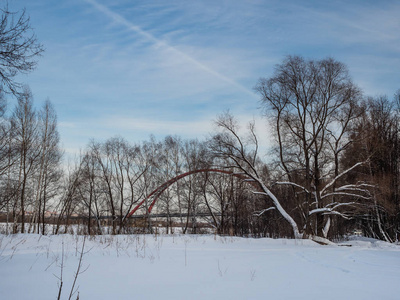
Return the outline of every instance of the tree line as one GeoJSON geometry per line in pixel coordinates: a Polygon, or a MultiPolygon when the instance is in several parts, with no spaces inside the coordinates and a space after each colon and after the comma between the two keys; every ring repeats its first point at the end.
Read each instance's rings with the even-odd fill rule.
{"type": "Polygon", "coordinates": [[[52,222],[55,233],[65,232],[67,225],[75,222],[78,216],[84,224],[86,232],[92,234],[120,234],[139,229],[150,233],[159,222],[169,233],[179,226],[183,233],[199,233],[206,227],[222,234],[280,237],[313,238],[318,240],[338,238],[358,228],[365,234],[392,242],[398,240],[399,226],[399,92],[391,99],[385,96],[373,98],[363,96],[359,88],[353,84],[344,65],[331,58],[316,61],[290,55],[276,67],[274,75],[267,79],[261,78],[255,88],[260,95],[264,111],[275,140],[267,156],[261,156],[255,124],[250,122],[246,128],[241,128],[233,115],[228,112],[221,114],[215,122],[218,127],[208,140],[186,140],[176,136],[168,136],[161,140],[153,138],[133,145],[121,137],[114,137],[102,142],[92,140],[71,165],[66,165],[62,159],[56,113],[49,100],[38,110],[34,109],[32,93],[26,86],[17,96],[17,104],[8,115],[5,98],[1,97],[1,106],[0,185],[0,208],[15,232],[25,231],[46,233],[46,223],[52,222]],[[162,214],[162,218],[156,222],[148,215],[152,197],[137,211],[143,218],[139,220],[128,217],[133,208],[154,190],[172,178],[188,172],[208,169],[226,170],[231,173],[201,172],[182,178],[161,193],[152,213],[162,214]]]}
{"type": "Polygon", "coordinates": [[[276,66],[272,77],[260,79],[253,90],[260,95],[260,103],[274,140],[272,149],[267,156],[263,155],[254,121],[243,129],[231,113],[225,112],[216,119],[216,129],[208,140],[186,139],[169,135],[162,140],[153,139],[133,144],[121,137],[114,137],[104,141],[91,141],[71,165],[64,162],[57,125],[56,113],[50,101],[46,101],[39,110],[35,110],[31,90],[13,79],[17,74],[31,72],[44,48],[33,35],[26,12],[12,13],[5,7],[0,22],[0,192],[0,208],[2,221],[12,224],[12,232],[38,232],[45,234],[51,221],[53,233],[66,232],[69,225],[79,220],[88,234],[119,234],[140,230],[151,232],[160,224],[170,233],[178,227],[184,233],[197,233],[211,227],[219,234],[280,237],[311,238],[321,242],[341,237],[355,229],[362,230],[364,234],[391,242],[397,241],[400,228],[399,181],[399,126],[400,90],[393,96],[366,97],[352,81],[346,66],[332,58],[317,60],[296,56],[289,56],[276,66]],[[158,202],[146,197],[156,189],[178,175],[180,179],[157,195],[158,202]],[[130,218],[130,212],[145,198],[138,214],[142,215],[141,219],[130,218]],[[12,111],[7,108],[6,97],[15,97],[18,101],[12,111]],[[154,221],[149,212],[162,214],[162,219],[154,221]],[[217,169],[226,172],[197,171],[217,169]],[[181,176],[189,171],[192,176],[181,176]]]}

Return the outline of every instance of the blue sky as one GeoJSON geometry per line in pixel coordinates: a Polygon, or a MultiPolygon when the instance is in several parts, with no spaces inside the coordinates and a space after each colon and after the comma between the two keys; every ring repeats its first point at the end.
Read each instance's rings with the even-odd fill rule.
{"type": "MultiPolygon", "coordinates": [[[[35,71],[20,79],[31,87],[37,106],[48,97],[57,109],[62,145],[69,154],[84,148],[91,138],[102,141],[117,134],[134,143],[147,139],[151,133],[160,138],[168,134],[176,134],[186,138],[203,138],[213,129],[212,119],[229,108],[242,121],[260,118],[259,98],[252,90],[258,79],[272,75],[274,66],[286,56],[294,54],[316,59],[332,56],[347,65],[354,82],[369,96],[387,94],[390,98],[400,86],[400,1],[286,1],[262,0],[190,1],[186,0],[152,1],[105,0],[31,1],[9,0],[9,7],[15,10],[25,6],[38,38],[47,48],[35,71]]],[[[259,135],[267,135],[265,124],[259,120],[259,135]]]]}

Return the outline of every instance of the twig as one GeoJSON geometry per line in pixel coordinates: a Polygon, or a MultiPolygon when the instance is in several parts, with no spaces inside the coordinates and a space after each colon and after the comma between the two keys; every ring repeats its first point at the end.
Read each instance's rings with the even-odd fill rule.
{"type": "Polygon", "coordinates": [[[60,269],[61,267],[60,276],[59,278],[57,277],[60,281],[59,291],[58,295],[57,300],[60,300],[61,295],[62,291],[63,281],[62,279],[63,275],[64,256],[64,241],[62,241],[62,251],[61,264],[60,269]]]}
{"type": "Polygon", "coordinates": [[[84,253],[85,244],[87,236],[85,234],[83,241],[82,248],[80,254],[80,256],[78,266],[75,275],[72,287],[71,288],[70,294],[68,300],[71,300],[71,298],[76,291],[74,293],[74,288],[78,277],[79,275],[87,270],[87,267],[84,271],[80,272],[81,267],[84,253]]]}

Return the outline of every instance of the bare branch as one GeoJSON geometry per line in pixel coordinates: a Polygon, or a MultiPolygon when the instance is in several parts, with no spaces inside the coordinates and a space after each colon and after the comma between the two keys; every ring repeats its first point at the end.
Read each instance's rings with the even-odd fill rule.
{"type": "Polygon", "coordinates": [[[291,185],[299,188],[303,190],[307,193],[310,193],[310,191],[309,191],[304,187],[293,182],[275,182],[275,184],[284,185],[291,185]]]}

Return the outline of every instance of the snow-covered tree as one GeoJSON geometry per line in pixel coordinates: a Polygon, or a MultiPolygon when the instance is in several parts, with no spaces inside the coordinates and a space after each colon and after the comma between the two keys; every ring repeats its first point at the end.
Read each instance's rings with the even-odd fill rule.
{"type": "Polygon", "coordinates": [[[291,226],[295,237],[316,236],[326,238],[331,224],[331,216],[351,217],[352,211],[361,201],[370,199],[370,185],[365,182],[343,182],[343,178],[351,171],[367,162],[359,161],[344,169],[339,163],[343,152],[351,142],[348,138],[349,125],[359,116],[358,104],[361,94],[359,90],[352,82],[344,65],[331,58],[315,61],[296,56],[289,56],[276,68],[272,77],[268,79],[261,79],[255,88],[260,95],[276,139],[276,168],[269,178],[261,178],[258,168],[258,142],[253,123],[249,128],[249,133],[246,138],[240,137],[236,120],[228,113],[218,119],[217,124],[223,130],[213,138],[213,150],[220,155],[228,157],[233,163],[232,167],[239,170],[258,185],[258,190],[253,193],[264,195],[271,201],[272,208],[276,209],[291,226]],[[278,197],[273,191],[278,186],[284,186],[291,190],[291,199],[278,197]]]}

